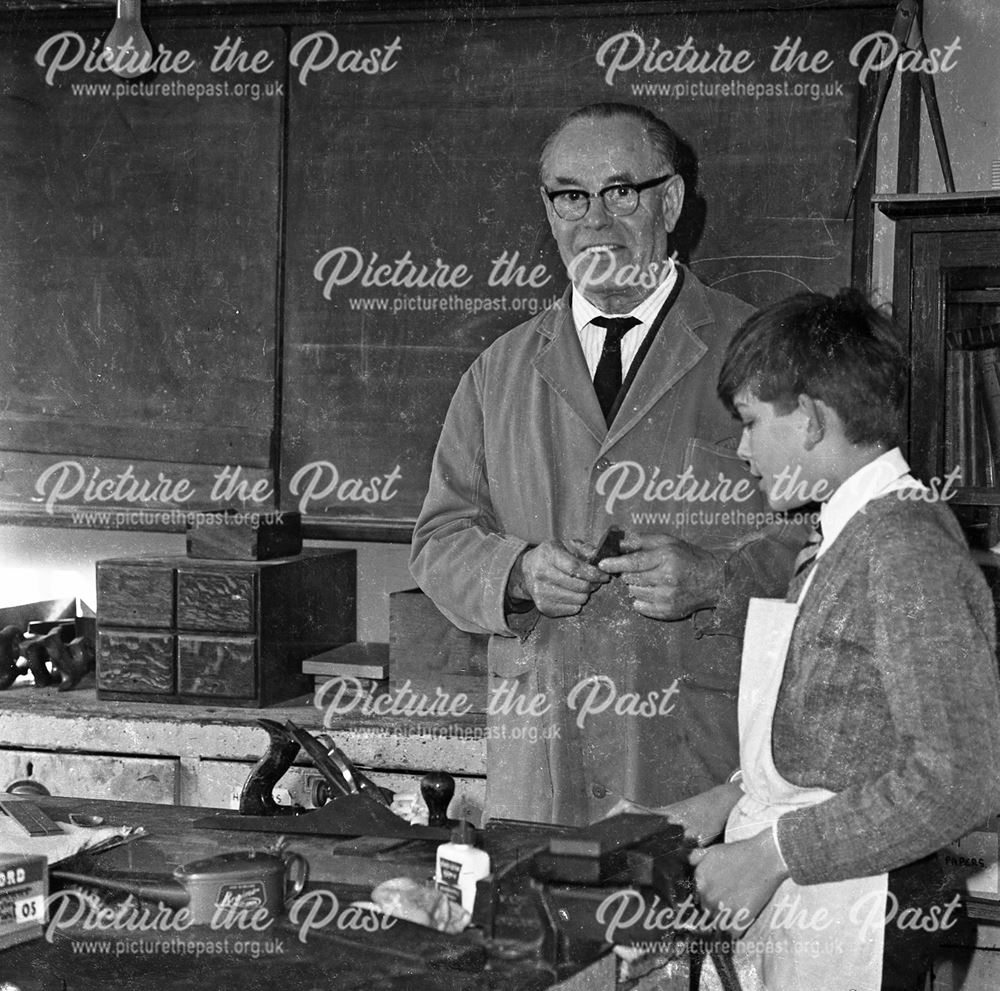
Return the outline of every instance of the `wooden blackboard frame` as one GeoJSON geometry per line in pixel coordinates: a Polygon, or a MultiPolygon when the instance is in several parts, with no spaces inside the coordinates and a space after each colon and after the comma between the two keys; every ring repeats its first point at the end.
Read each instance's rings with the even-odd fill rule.
{"type": "MultiPolygon", "coordinates": [[[[559,12],[618,13],[732,11],[734,0],[633,0],[623,3],[612,3],[605,0],[572,0],[562,3],[549,0],[513,0],[508,4],[467,2],[459,5],[445,0],[417,2],[412,0],[242,0],[144,0],[142,11],[157,14],[166,12],[179,17],[187,15],[203,18],[206,12],[251,15],[261,23],[287,23],[292,16],[295,23],[308,23],[311,18],[327,18],[333,10],[370,19],[397,19],[401,16],[436,14],[440,16],[476,15],[521,17],[534,15],[547,17],[559,12]]],[[[740,9],[770,11],[858,9],[882,9],[892,12],[896,6],[895,0],[756,0],[753,6],[740,9]]],[[[108,0],[6,0],[3,7],[7,11],[38,15],[54,15],[63,18],[73,13],[98,11],[107,16],[110,12],[108,0]]]]}
{"type": "MultiPolygon", "coordinates": [[[[335,21],[339,23],[414,23],[437,19],[510,20],[580,15],[608,16],[720,12],[731,10],[732,4],[724,0],[662,0],[631,4],[587,3],[559,4],[522,2],[508,5],[470,4],[459,7],[444,3],[303,3],[296,0],[216,0],[207,3],[148,0],[144,8],[152,26],[169,23],[173,27],[204,27],[206,16],[217,26],[236,22],[247,27],[281,26],[287,31],[335,21]]],[[[288,143],[285,139],[279,190],[279,247],[276,273],[274,379],[274,425],[269,468],[274,479],[281,475],[282,392],[284,381],[285,288],[287,176],[288,143]]],[[[304,534],[311,538],[383,542],[408,542],[412,529],[412,518],[376,519],[346,515],[305,518],[304,534]]],[[[103,0],[76,0],[71,4],[50,0],[31,0],[6,5],[9,12],[23,12],[17,23],[0,23],[0,33],[15,33],[28,25],[40,24],[96,28],[98,12],[103,23],[109,13],[103,0]]],[[[874,169],[871,160],[862,176],[852,230],[852,282],[866,288],[870,259],[873,218],[868,206],[874,186],[874,169]]],[[[739,11],[885,11],[885,29],[890,27],[895,4],[889,0],[826,0],[805,3],[798,0],[763,0],[739,11]]],[[[75,525],[68,514],[52,514],[24,505],[0,509],[0,523],[69,526],[75,525]]],[[[861,89],[857,120],[858,132],[871,109],[872,87],[861,89]]],[[[151,525],[135,529],[178,531],[181,525],[151,525]]],[[[288,99],[282,102],[282,126],[287,139],[288,99]]]]}

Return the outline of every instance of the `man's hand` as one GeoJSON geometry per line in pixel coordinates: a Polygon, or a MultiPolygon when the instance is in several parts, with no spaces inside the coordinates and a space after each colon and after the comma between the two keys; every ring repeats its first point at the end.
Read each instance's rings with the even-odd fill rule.
{"type": "Polygon", "coordinates": [[[634,608],[643,615],[659,620],[677,620],[685,618],[699,609],[715,607],[722,591],[724,562],[711,552],[669,534],[628,535],[625,542],[630,552],[598,562],[600,569],[610,574],[621,574],[634,601],[634,608]]]}
{"type": "Polygon", "coordinates": [[[508,593],[513,601],[532,600],[539,613],[552,618],[564,617],[578,614],[595,589],[611,580],[610,576],[574,554],[558,541],[547,541],[523,553],[515,564],[508,581],[508,593]]]}
{"type": "Polygon", "coordinates": [[[688,858],[695,869],[695,883],[701,906],[719,913],[719,920],[725,928],[746,929],[771,899],[783,880],[789,876],[773,837],[772,829],[767,828],[751,838],[692,851],[688,858]]]}

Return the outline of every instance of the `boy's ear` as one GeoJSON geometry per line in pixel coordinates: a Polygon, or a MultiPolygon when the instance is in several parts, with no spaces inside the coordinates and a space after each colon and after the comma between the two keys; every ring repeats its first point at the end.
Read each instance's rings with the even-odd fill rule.
{"type": "Polygon", "coordinates": [[[806,450],[811,450],[824,438],[827,427],[827,408],[822,402],[813,399],[805,394],[800,394],[798,398],[798,409],[805,418],[805,433],[804,446],[806,450]]]}

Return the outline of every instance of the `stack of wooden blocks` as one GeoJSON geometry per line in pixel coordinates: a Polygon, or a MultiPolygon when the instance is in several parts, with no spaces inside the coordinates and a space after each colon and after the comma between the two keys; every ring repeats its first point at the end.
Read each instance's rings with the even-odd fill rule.
{"type": "Polygon", "coordinates": [[[449,704],[463,694],[467,703],[460,708],[470,712],[485,712],[487,703],[487,648],[489,637],[460,631],[436,607],[430,598],[420,591],[413,589],[390,594],[389,611],[390,643],[360,642],[340,647],[305,661],[301,670],[315,678],[315,690],[327,704],[335,699],[340,711],[358,711],[362,699],[375,699],[388,692],[397,699],[400,710],[410,705],[419,706],[421,697],[425,698],[427,708],[438,699],[438,707],[454,711],[449,704]],[[358,705],[350,705],[356,696],[359,700],[358,705]]]}
{"type": "Polygon", "coordinates": [[[284,514],[286,532],[223,522],[188,531],[188,557],[112,559],[97,562],[97,695],[104,699],[254,707],[265,706],[312,691],[312,678],[301,673],[301,661],[324,650],[356,639],[356,553],[352,550],[301,550],[298,514],[284,514]]]}
{"type": "Polygon", "coordinates": [[[302,673],[313,677],[315,690],[318,695],[331,695],[335,690],[340,698],[349,701],[380,697],[388,691],[389,654],[388,644],[375,642],[355,642],[322,653],[303,662],[302,673]]]}

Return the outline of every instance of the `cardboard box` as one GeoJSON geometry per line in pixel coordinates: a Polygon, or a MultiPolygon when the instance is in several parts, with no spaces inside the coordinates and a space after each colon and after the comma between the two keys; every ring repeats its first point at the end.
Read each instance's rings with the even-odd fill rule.
{"type": "Polygon", "coordinates": [[[939,852],[939,859],[944,867],[947,882],[952,889],[964,892],[979,898],[1000,901],[1000,875],[997,870],[1000,857],[1000,839],[996,828],[997,820],[992,820],[993,829],[975,830],[939,852]]]}
{"type": "Polygon", "coordinates": [[[45,928],[48,887],[47,862],[45,856],[31,856],[0,852],[0,950],[42,936],[45,928]]]}

